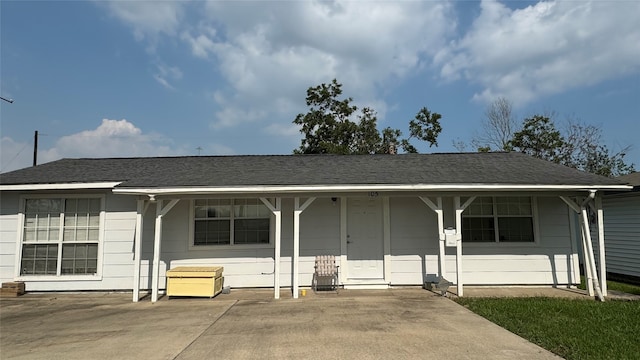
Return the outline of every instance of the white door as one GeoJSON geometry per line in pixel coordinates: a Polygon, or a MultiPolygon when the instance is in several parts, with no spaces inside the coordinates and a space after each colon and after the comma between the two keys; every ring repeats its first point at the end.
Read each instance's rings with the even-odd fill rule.
{"type": "Polygon", "coordinates": [[[384,279],[383,246],[383,221],[382,202],[380,198],[376,197],[368,197],[366,198],[348,198],[347,203],[347,249],[348,271],[347,276],[351,279],[384,279]]]}

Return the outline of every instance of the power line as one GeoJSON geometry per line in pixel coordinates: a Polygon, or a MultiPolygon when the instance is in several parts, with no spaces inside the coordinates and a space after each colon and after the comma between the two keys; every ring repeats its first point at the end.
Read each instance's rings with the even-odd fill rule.
{"type": "Polygon", "coordinates": [[[16,154],[8,163],[4,164],[4,166],[0,171],[1,172],[9,166],[20,154],[30,143],[25,143],[21,150],[19,150],[16,154]]]}

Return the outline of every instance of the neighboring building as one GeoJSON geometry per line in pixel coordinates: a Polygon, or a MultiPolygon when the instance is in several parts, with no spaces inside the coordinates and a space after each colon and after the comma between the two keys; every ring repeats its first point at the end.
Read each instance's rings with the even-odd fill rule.
{"type": "Polygon", "coordinates": [[[613,277],[640,283],[640,171],[616,178],[622,182],[633,186],[633,191],[616,192],[606,194],[603,199],[604,217],[606,269],[613,277]]]}
{"type": "Polygon", "coordinates": [[[291,288],[296,298],[299,286],[311,286],[315,255],[335,255],[340,265],[340,284],[346,287],[381,288],[397,285],[420,285],[443,277],[455,283],[461,296],[464,284],[485,285],[544,285],[567,286],[579,283],[577,225],[570,210],[581,212],[594,196],[597,200],[603,191],[619,191],[632,189],[621,181],[586,173],[517,153],[455,153],[451,154],[218,156],[146,158],[65,159],[0,175],[0,281],[25,281],[28,291],[99,290],[133,290],[134,301],[138,301],[139,289],[151,289],[153,302],[165,285],[165,271],[183,265],[223,265],[225,284],[234,287],[273,287],[276,299],[281,286],[291,288]]]}

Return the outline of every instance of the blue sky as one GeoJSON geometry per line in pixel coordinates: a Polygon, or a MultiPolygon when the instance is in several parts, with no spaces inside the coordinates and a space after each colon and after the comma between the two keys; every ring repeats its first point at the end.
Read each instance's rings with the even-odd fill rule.
{"type": "Polygon", "coordinates": [[[392,1],[344,1],[322,2],[288,1],[0,1],[0,95],[15,100],[14,104],[0,103],[0,172],[31,166],[34,130],[40,131],[38,163],[69,157],[103,157],[237,154],[287,154],[300,145],[301,135],[292,121],[297,113],[305,111],[306,88],[337,78],[343,85],[344,94],[353,97],[357,105],[377,109],[379,128],[390,126],[407,132],[407,123],[423,105],[443,115],[438,148],[417,143],[420,152],[455,152],[454,141],[469,142],[482,128],[483,114],[488,104],[501,95],[512,101],[518,121],[534,114],[554,112],[559,127],[570,117],[603,128],[603,141],[613,152],[632,145],[626,159],[640,168],[640,74],[640,1],[392,1]]]}

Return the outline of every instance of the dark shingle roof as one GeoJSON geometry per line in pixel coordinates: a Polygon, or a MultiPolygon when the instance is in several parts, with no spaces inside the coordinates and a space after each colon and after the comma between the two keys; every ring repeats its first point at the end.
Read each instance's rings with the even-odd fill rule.
{"type": "Polygon", "coordinates": [[[623,182],[623,183],[627,183],[634,186],[635,187],[640,187],[640,172],[635,172],[633,173],[617,177],[617,180],[619,180],[623,182]]]}
{"type": "Polygon", "coordinates": [[[619,185],[625,182],[583,172],[518,153],[448,153],[442,154],[362,155],[264,155],[133,158],[65,159],[0,175],[0,184],[43,184],[121,181],[120,187],[143,187],[147,188],[273,185],[348,185],[372,184],[377,185],[418,184],[491,184],[528,185],[619,185]]]}

